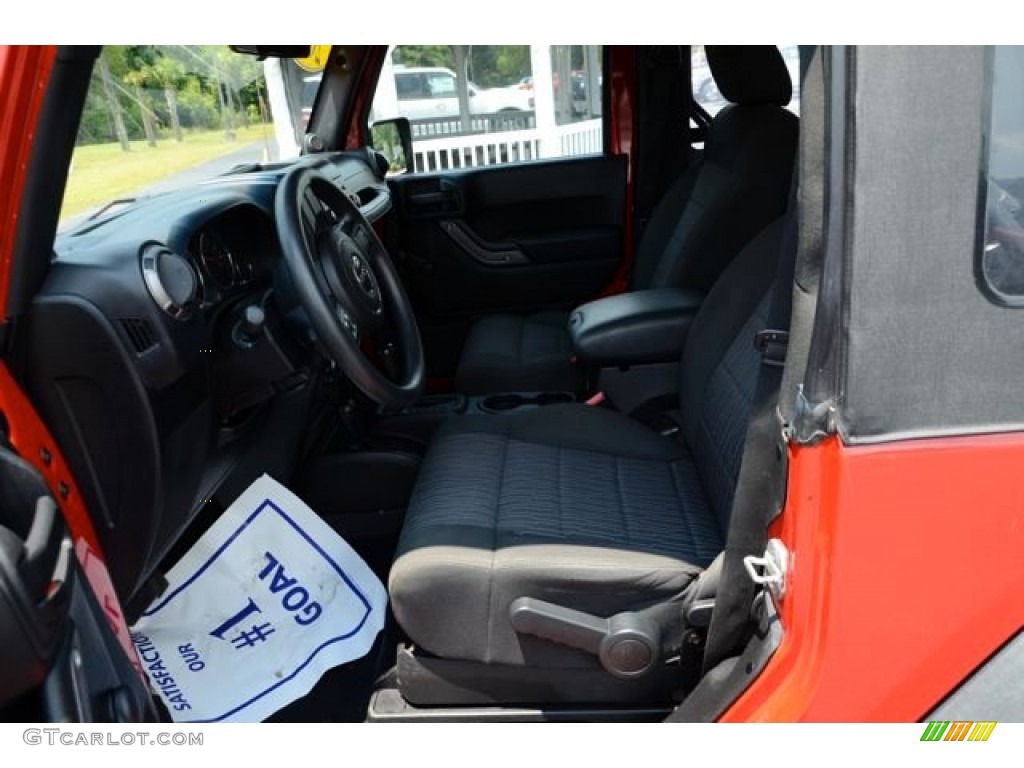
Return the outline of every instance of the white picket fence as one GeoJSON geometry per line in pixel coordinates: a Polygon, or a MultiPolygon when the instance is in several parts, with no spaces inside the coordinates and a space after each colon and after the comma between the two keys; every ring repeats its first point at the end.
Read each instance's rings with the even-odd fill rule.
{"type": "Polygon", "coordinates": [[[602,132],[602,122],[601,118],[597,118],[577,123],[561,126],[556,129],[560,145],[560,156],[573,156],[602,153],[603,149],[602,132]]]}
{"type": "Polygon", "coordinates": [[[603,151],[601,118],[558,126],[548,135],[535,128],[526,130],[414,140],[414,158],[416,172],[427,172],[519,162],[540,159],[598,154],[603,151]]]}
{"type": "Polygon", "coordinates": [[[528,130],[536,128],[535,112],[519,111],[502,112],[472,115],[469,120],[469,129],[467,130],[459,116],[411,120],[411,132],[414,140],[424,140],[465,135],[528,130]]]}

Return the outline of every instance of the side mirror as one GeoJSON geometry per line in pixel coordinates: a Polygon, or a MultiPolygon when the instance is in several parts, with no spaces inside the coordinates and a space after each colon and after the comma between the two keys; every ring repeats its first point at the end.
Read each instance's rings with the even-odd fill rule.
{"type": "Polygon", "coordinates": [[[408,172],[415,172],[411,126],[408,117],[398,117],[373,123],[370,128],[370,142],[372,147],[385,156],[389,164],[388,176],[408,172]]]}

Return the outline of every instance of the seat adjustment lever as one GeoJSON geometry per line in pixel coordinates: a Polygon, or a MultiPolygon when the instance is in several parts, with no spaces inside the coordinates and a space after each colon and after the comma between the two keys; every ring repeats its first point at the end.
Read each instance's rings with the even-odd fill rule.
{"type": "Polygon", "coordinates": [[[510,609],[510,619],[515,630],[521,634],[542,638],[587,652],[598,657],[602,665],[610,674],[627,679],[639,677],[651,670],[660,659],[661,651],[660,629],[652,620],[638,613],[623,612],[606,619],[534,598],[521,597],[512,602],[510,609]]]}

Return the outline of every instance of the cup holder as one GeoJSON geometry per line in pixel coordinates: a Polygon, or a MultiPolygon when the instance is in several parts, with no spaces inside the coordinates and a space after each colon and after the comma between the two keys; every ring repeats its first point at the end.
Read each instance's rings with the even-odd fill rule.
{"type": "Polygon", "coordinates": [[[575,397],[570,392],[540,392],[536,393],[504,393],[487,396],[480,403],[481,410],[490,413],[502,413],[526,407],[535,407],[563,403],[570,403],[575,401],[575,397]]]}

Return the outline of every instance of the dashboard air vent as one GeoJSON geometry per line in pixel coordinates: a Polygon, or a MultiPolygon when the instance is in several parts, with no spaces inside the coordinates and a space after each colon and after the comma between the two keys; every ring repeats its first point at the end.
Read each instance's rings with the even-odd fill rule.
{"type": "Polygon", "coordinates": [[[147,320],[140,318],[122,318],[120,322],[124,331],[137,355],[140,355],[158,345],[153,330],[147,320]]]}
{"type": "Polygon", "coordinates": [[[150,245],[144,249],[141,255],[141,266],[146,285],[153,299],[163,312],[177,320],[186,320],[191,316],[198,298],[198,277],[191,263],[186,259],[162,246],[150,245]]]}

